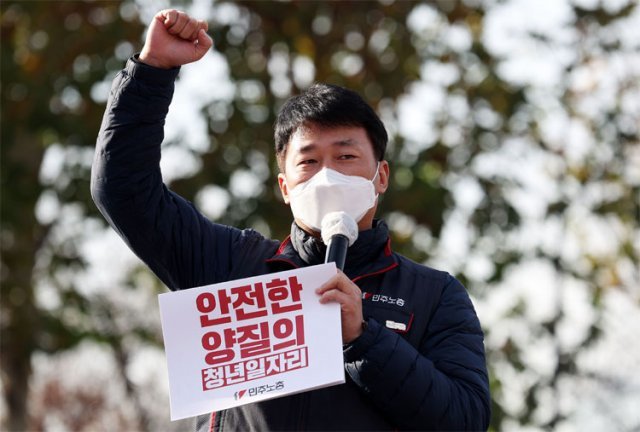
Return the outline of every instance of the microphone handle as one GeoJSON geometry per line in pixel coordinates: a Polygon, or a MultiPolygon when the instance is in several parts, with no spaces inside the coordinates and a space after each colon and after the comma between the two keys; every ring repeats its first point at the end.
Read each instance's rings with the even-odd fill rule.
{"type": "Polygon", "coordinates": [[[325,258],[325,263],[331,262],[335,262],[337,267],[341,270],[344,270],[344,268],[349,241],[347,237],[341,234],[337,234],[332,236],[327,247],[325,258]]]}

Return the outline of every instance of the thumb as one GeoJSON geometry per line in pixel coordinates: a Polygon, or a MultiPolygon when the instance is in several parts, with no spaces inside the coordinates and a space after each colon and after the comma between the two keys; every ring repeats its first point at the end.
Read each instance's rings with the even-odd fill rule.
{"type": "Polygon", "coordinates": [[[196,52],[199,59],[203,57],[206,53],[213,45],[213,39],[208,35],[204,29],[200,29],[197,36],[196,43],[196,52]]]}

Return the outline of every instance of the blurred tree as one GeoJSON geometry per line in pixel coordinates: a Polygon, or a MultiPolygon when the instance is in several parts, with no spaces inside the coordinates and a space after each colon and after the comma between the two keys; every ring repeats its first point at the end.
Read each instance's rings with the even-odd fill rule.
{"type": "MultiPolygon", "coordinates": [[[[104,338],[96,329],[80,330],[64,323],[60,314],[42,310],[36,300],[35,277],[38,261],[47,260],[51,267],[43,273],[53,272],[62,267],[72,271],[82,267],[83,259],[74,243],[52,244],[49,231],[58,221],[55,209],[70,203],[77,203],[83,216],[96,215],[89,196],[89,161],[80,155],[92,152],[104,105],[93,100],[91,93],[107,72],[118,67],[137,43],[144,27],[133,19],[123,20],[120,13],[127,5],[113,2],[9,2],[2,2],[2,121],[1,174],[3,206],[1,210],[2,278],[1,364],[4,394],[9,414],[7,425],[8,430],[28,430],[27,403],[32,355],[37,349],[52,353],[73,346],[86,337],[104,338]],[[49,145],[68,151],[61,161],[62,170],[54,179],[42,174],[43,157],[49,145]],[[36,217],[36,205],[43,196],[48,198],[46,213],[41,219],[36,217]],[[42,254],[47,248],[54,255],[49,259],[42,254]]],[[[84,315],[93,314],[93,307],[68,283],[60,287],[62,302],[60,309],[74,308],[84,315]]]]}

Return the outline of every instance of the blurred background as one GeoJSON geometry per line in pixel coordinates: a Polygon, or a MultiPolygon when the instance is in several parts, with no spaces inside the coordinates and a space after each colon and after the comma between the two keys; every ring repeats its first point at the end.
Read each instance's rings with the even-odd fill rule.
{"type": "Polygon", "coordinates": [[[278,193],[271,124],[283,100],[317,80],[347,86],[360,92],[378,111],[391,137],[388,154],[393,177],[379,214],[389,222],[395,249],[413,259],[456,275],[468,287],[484,328],[493,402],[492,430],[640,431],[640,270],[640,7],[635,0],[487,0],[306,2],[129,0],[125,1],[3,1],[1,5],[1,342],[0,429],[13,431],[192,430],[191,421],[169,422],[167,377],[156,295],[166,290],[106,225],[88,195],[94,145],[112,79],[143,43],[145,27],[160,8],[177,7],[208,21],[217,47],[200,62],[182,68],[167,123],[162,163],[165,181],[217,222],[256,229],[265,235],[283,239],[288,233],[292,216],[278,193]]]}

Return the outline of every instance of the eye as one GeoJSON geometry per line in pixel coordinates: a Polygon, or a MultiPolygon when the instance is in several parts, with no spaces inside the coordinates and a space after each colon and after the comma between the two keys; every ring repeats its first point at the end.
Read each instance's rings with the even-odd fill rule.
{"type": "Polygon", "coordinates": [[[340,155],[338,159],[341,160],[348,160],[355,159],[356,157],[355,155],[351,154],[343,154],[345,155],[340,155]]]}
{"type": "Polygon", "coordinates": [[[305,159],[298,162],[298,165],[307,165],[311,164],[316,163],[316,160],[314,159],[305,159]]]}

